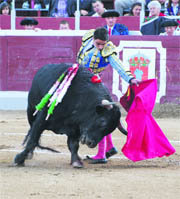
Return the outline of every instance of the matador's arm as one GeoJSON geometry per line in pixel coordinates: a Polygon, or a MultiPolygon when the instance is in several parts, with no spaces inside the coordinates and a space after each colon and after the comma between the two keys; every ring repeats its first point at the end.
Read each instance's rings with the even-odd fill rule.
{"type": "Polygon", "coordinates": [[[126,70],[124,66],[123,65],[122,61],[117,57],[116,46],[115,47],[111,41],[107,42],[107,43],[102,51],[102,56],[106,59],[108,60],[111,65],[119,74],[126,82],[130,83],[130,80],[135,78],[133,76],[130,71],[131,70],[126,70]]]}

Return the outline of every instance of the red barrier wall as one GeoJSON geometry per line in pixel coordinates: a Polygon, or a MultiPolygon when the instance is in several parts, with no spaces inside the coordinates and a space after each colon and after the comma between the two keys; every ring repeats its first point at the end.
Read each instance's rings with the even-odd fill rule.
{"type": "MultiPolygon", "coordinates": [[[[59,28],[59,24],[61,20],[66,20],[70,23],[70,27],[71,29],[75,29],[75,18],[72,17],[68,18],[61,18],[43,17],[34,17],[38,20],[39,24],[37,26],[38,28],[45,29],[49,29],[58,30],[59,28]]],[[[99,27],[99,26],[103,26],[106,24],[104,19],[100,17],[81,17],[80,20],[80,29],[82,30],[86,30],[99,27]]],[[[118,18],[118,22],[125,25],[130,29],[128,30],[139,30],[140,22],[139,17],[133,17],[127,16],[125,17],[120,17],[118,18]]],[[[1,29],[9,29],[11,28],[10,23],[10,16],[2,16],[1,14],[0,19],[0,25],[1,29]]],[[[24,28],[20,25],[20,21],[25,17],[16,17],[16,29],[22,29],[24,28]]]]}
{"type": "Polygon", "coordinates": [[[11,27],[11,16],[0,15],[0,28],[3,29],[10,29],[11,27]]]}
{"type": "MultiPolygon", "coordinates": [[[[76,56],[81,43],[81,37],[78,36],[74,37],[58,37],[50,36],[52,37],[42,36],[0,36],[0,91],[28,91],[30,87],[32,79],[36,71],[45,64],[54,63],[72,63],[76,61],[76,56]]],[[[160,98],[160,103],[168,103],[166,102],[180,104],[180,37],[146,36],[113,36],[110,38],[117,46],[125,43],[126,46],[122,47],[122,50],[119,55],[122,60],[125,54],[124,49],[129,49],[130,52],[133,48],[137,51],[141,50],[145,52],[151,49],[155,54],[155,76],[158,80],[159,91],[162,86],[165,90],[165,93],[160,98]],[[137,42],[136,46],[134,47],[134,42],[137,42]]],[[[109,89],[112,93],[113,72],[111,67],[108,67],[106,71],[103,74],[103,78],[109,89]]],[[[122,83],[120,80],[119,86],[120,88],[122,83]]],[[[151,70],[151,66],[149,65],[149,70],[151,70]]],[[[151,61],[153,63],[153,57],[151,61]]]]}

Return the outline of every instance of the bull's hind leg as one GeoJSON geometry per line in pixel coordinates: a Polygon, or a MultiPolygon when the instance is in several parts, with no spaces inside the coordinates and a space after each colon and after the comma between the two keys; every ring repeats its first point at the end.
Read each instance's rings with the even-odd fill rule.
{"type": "Polygon", "coordinates": [[[79,156],[78,155],[79,144],[79,140],[76,138],[72,138],[74,137],[69,136],[67,141],[68,147],[71,153],[71,163],[74,168],[82,168],[83,166],[83,164],[79,156]]]}
{"type": "Polygon", "coordinates": [[[19,166],[24,165],[25,159],[29,159],[28,158],[29,153],[31,155],[33,152],[36,146],[38,146],[39,140],[42,133],[45,128],[45,120],[43,116],[43,120],[40,116],[36,118],[36,119],[33,123],[30,130],[28,140],[24,150],[21,153],[17,154],[14,160],[14,163],[19,166]]]}

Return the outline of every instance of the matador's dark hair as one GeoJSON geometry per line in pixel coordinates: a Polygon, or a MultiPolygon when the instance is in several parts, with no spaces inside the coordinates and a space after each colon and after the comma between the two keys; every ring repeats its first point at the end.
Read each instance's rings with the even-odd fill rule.
{"type": "Polygon", "coordinates": [[[109,39],[109,37],[107,29],[104,28],[104,27],[100,27],[96,29],[94,33],[94,36],[93,36],[95,40],[98,39],[104,41],[108,41],[109,39]]]}

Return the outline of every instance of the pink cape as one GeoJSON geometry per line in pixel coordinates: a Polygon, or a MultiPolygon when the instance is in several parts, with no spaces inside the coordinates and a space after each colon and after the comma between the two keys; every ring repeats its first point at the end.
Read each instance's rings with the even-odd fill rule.
{"type": "Polygon", "coordinates": [[[170,143],[152,116],[152,111],[154,107],[156,97],[157,89],[157,83],[156,79],[152,79],[141,82],[139,86],[133,85],[129,86],[127,93],[120,99],[121,106],[122,105],[128,113],[126,118],[128,135],[126,142],[122,149],[123,154],[128,158],[133,161],[137,161],[159,157],[172,155],[175,151],[175,150],[170,143]],[[130,90],[130,96],[127,95],[130,90]]]}

